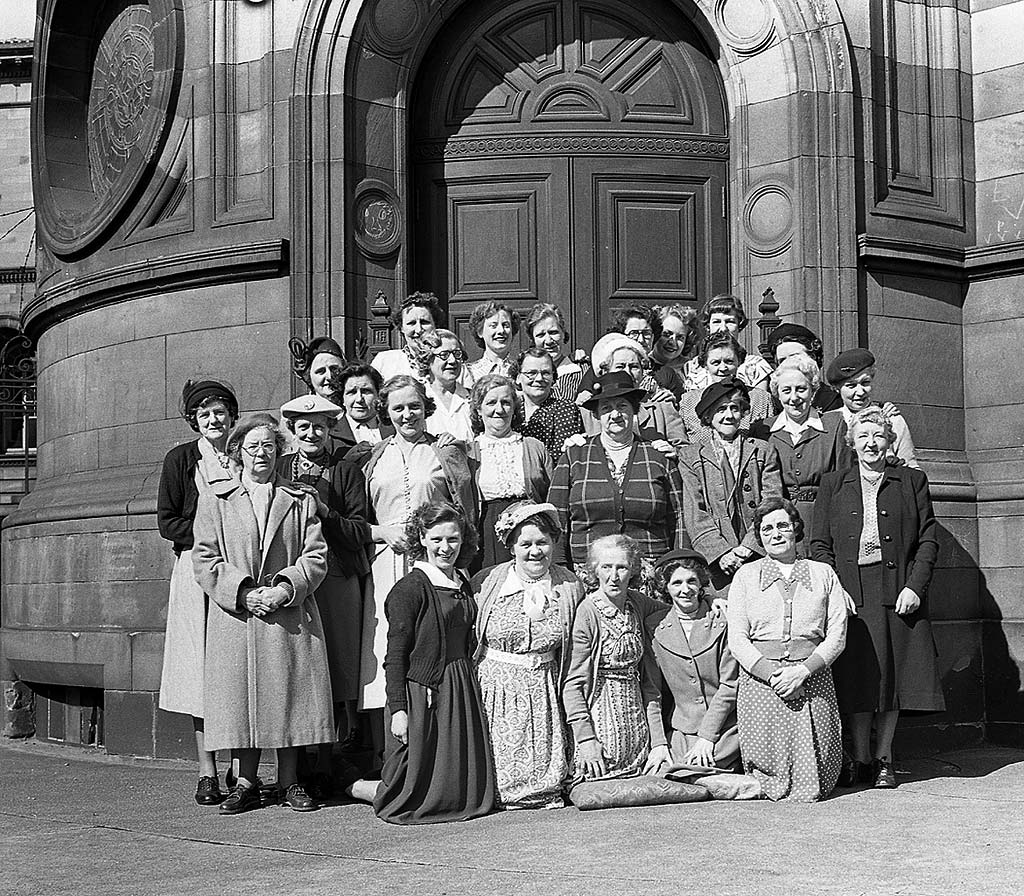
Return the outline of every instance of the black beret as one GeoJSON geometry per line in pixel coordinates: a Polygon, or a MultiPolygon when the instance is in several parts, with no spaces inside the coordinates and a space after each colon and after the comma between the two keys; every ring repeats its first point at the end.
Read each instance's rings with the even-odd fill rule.
{"type": "Polygon", "coordinates": [[[833,386],[838,387],[841,383],[858,375],[867,369],[875,366],[876,360],[873,354],[866,349],[856,348],[842,352],[829,364],[825,374],[827,382],[833,386]]]}
{"type": "Polygon", "coordinates": [[[698,418],[702,420],[707,413],[713,410],[716,405],[733,392],[739,391],[745,396],[749,396],[749,387],[740,380],[728,379],[719,382],[713,383],[705,388],[695,408],[695,412],[698,418]]]}
{"type": "Polygon", "coordinates": [[[671,562],[689,559],[696,560],[705,566],[708,566],[708,562],[704,556],[692,548],[681,548],[670,551],[658,559],[655,563],[655,567],[659,568],[671,562]]]}
{"type": "Polygon", "coordinates": [[[776,349],[779,344],[789,341],[795,341],[802,344],[813,342],[819,338],[811,330],[798,324],[784,323],[772,330],[767,339],[767,345],[770,353],[774,355],[776,349]]]}

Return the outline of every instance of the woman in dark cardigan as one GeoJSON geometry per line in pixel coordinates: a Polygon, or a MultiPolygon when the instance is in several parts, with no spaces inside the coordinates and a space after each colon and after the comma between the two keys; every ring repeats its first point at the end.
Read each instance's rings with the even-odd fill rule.
{"type": "Polygon", "coordinates": [[[892,743],[900,711],[943,711],[945,704],[936,663],[936,650],[928,616],[927,594],[938,552],[937,528],[924,472],[886,461],[894,436],[891,422],[880,408],[868,408],[852,416],[846,438],[859,459],[855,467],[823,476],[815,507],[811,549],[813,559],[831,564],[857,609],[849,621],[846,648],[833,667],[839,706],[851,735],[854,755],[843,771],[841,784],[872,783],[875,787],[890,788],[897,784],[892,764],[892,743]],[[874,752],[870,746],[872,722],[877,730],[874,752]]]}
{"type": "Polygon", "coordinates": [[[476,606],[467,580],[459,568],[475,550],[475,527],[458,506],[444,503],[427,503],[415,510],[407,526],[407,553],[414,562],[412,571],[397,582],[388,595],[385,607],[389,625],[385,668],[389,738],[381,782],[357,780],[348,791],[354,798],[372,801],[377,816],[392,824],[413,824],[465,820],[491,813],[497,808],[496,777],[479,690],[472,666],[476,606]]]}
{"type": "Polygon", "coordinates": [[[229,386],[215,381],[186,382],[182,393],[181,414],[200,438],[172,448],[165,457],[158,492],[157,517],[160,534],[174,545],[175,561],[170,584],[159,707],[166,711],[190,715],[193,720],[199,765],[199,781],[194,799],[201,805],[215,805],[224,799],[219,787],[215,754],[205,749],[203,700],[207,599],[195,580],[192,561],[193,528],[200,491],[233,478],[232,466],[224,452],[228,434],[238,415],[238,401],[229,386]]]}

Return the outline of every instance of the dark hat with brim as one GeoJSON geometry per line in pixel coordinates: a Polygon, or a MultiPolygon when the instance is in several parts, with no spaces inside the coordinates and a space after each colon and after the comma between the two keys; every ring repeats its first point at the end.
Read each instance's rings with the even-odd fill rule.
{"type": "Polygon", "coordinates": [[[691,548],[681,548],[670,551],[659,558],[655,563],[655,567],[659,568],[675,561],[690,560],[696,560],[705,566],[709,565],[705,557],[697,551],[691,548]]]}
{"type": "Polygon", "coordinates": [[[232,413],[237,417],[238,405],[237,399],[231,388],[221,382],[210,380],[204,380],[196,382],[188,381],[183,388],[182,397],[182,404],[183,414],[187,418],[204,402],[212,398],[221,399],[232,413]]]}
{"type": "Polygon", "coordinates": [[[702,420],[722,401],[733,393],[739,391],[745,396],[749,396],[749,387],[741,381],[733,379],[729,379],[710,384],[705,388],[695,408],[698,419],[702,420]]]}
{"type": "Polygon", "coordinates": [[[828,366],[825,376],[828,383],[837,388],[844,382],[875,366],[876,360],[874,355],[866,349],[858,348],[845,351],[836,356],[828,366]]]}
{"type": "Polygon", "coordinates": [[[767,338],[767,346],[770,353],[774,355],[776,348],[782,343],[789,341],[794,341],[802,344],[815,341],[819,338],[809,329],[801,325],[789,323],[783,323],[772,331],[767,338]]]}
{"type": "Polygon", "coordinates": [[[636,403],[641,402],[646,395],[646,390],[638,386],[631,375],[624,371],[604,374],[596,378],[588,385],[591,397],[581,405],[595,414],[600,400],[626,397],[631,399],[636,403]]]}

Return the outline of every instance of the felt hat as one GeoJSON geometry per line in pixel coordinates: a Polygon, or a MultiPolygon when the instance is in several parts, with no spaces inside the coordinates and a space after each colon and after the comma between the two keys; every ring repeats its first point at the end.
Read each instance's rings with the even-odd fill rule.
{"type": "Polygon", "coordinates": [[[219,398],[224,402],[233,416],[238,417],[238,403],[235,395],[231,388],[220,382],[212,380],[204,380],[196,382],[188,380],[183,388],[181,401],[182,415],[187,418],[206,400],[212,398],[219,398]]]}
{"type": "Polygon", "coordinates": [[[734,392],[739,391],[745,396],[749,396],[749,387],[743,382],[732,378],[709,384],[704,390],[695,408],[695,412],[698,418],[702,420],[725,398],[734,392]]]}
{"type": "Polygon", "coordinates": [[[657,569],[671,562],[689,559],[695,560],[706,566],[708,565],[706,558],[699,552],[691,548],[679,548],[668,552],[659,558],[654,564],[657,569]]]}
{"type": "Polygon", "coordinates": [[[866,349],[856,348],[842,352],[834,358],[827,368],[825,376],[828,383],[835,387],[839,386],[844,382],[875,366],[876,360],[874,355],[866,349]]]}
{"type": "Polygon", "coordinates": [[[280,412],[283,418],[290,419],[306,416],[317,415],[324,415],[336,419],[343,413],[343,409],[327,399],[317,394],[311,394],[292,399],[281,406],[280,412]]]}
{"type": "Polygon", "coordinates": [[[529,500],[523,500],[510,505],[499,515],[494,525],[495,532],[501,543],[507,545],[508,540],[516,528],[525,520],[538,515],[546,517],[556,531],[560,533],[561,526],[555,505],[548,503],[540,503],[529,500]]]}
{"type": "Polygon", "coordinates": [[[767,346],[769,351],[773,356],[779,344],[789,341],[795,341],[802,344],[813,342],[819,338],[811,330],[798,324],[784,323],[772,330],[767,339],[767,346]]]}
{"type": "Polygon", "coordinates": [[[624,371],[608,373],[595,378],[589,386],[590,397],[582,406],[595,413],[600,400],[622,397],[629,397],[640,403],[646,395],[646,390],[638,386],[631,375],[624,371]]]}

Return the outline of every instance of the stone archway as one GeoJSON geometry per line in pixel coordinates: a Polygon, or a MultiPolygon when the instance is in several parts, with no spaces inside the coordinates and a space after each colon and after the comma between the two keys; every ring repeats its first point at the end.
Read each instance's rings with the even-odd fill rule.
{"type": "MultiPolygon", "coordinates": [[[[840,11],[833,0],[673,0],[694,24],[717,59],[728,98],[731,167],[730,200],[733,287],[752,310],[764,288],[773,287],[783,315],[796,317],[821,332],[830,347],[857,341],[856,235],[853,138],[853,95],[849,47],[840,11]]],[[[331,328],[353,346],[365,328],[374,297],[381,291],[390,298],[417,286],[410,282],[407,105],[412,82],[435,36],[463,0],[315,0],[309,5],[296,48],[292,121],[293,251],[293,322],[297,331],[331,328]]]]}

